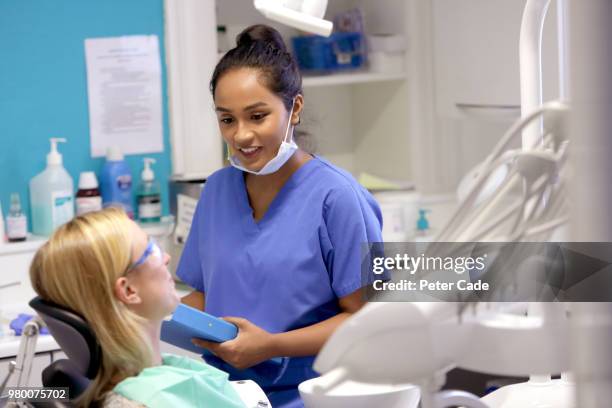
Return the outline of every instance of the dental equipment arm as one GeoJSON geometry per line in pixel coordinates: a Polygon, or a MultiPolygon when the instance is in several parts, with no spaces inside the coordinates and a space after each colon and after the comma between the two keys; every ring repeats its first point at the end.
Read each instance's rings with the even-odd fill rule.
{"type": "Polygon", "coordinates": [[[521,241],[526,232],[525,226],[534,227],[534,222],[523,223],[526,212],[538,207],[545,200],[547,211],[540,216],[539,225],[561,217],[567,212],[564,195],[565,177],[556,177],[562,174],[567,155],[564,130],[569,110],[566,104],[554,101],[546,104],[513,125],[498,143],[483,164],[471,191],[437,237],[437,242],[508,241],[511,237],[521,241]],[[528,126],[544,117],[545,134],[553,135],[546,142],[526,151],[507,149],[513,140],[521,135],[528,126]],[[499,166],[511,166],[496,193],[478,203],[479,198],[489,179],[499,166]],[[504,218],[498,221],[505,221],[512,215],[516,216],[513,228],[506,224],[497,224],[496,228],[489,227],[490,233],[482,235],[476,233],[491,224],[491,219],[499,220],[494,214],[504,214],[504,218]],[[508,204],[513,198],[513,188],[520,188],[524,182],[528,187],[524,190],[520,206],[508,204]],[[555,189],[550,196],[543,197],[540,189],[532,188],[538,184],[552,185],[555,189]],[[551,205],[553,199],[561,203],[560,208],[551,205]],[[546,181],[537,181],[543,177],[546,181]],[[552,183],[557,180],[557,184],[552,183]]]}
{"type": "Polygon", "coordinates": [[[370,303],[357,313],[330,338],[316,359],[313,369],[322,373],[329,373],[322,377],[317,392],[322,393],[330,392],[336,386],[347,380],[359,381],[374,384],[390,384],[413,383],[421,385],[422,408],[434,407],[439,408],[461,405],[470,408],[487,408],[478,398],[465,392],[449,391],[442,393],[435,393],[443,383],[444,373],[454,366],[455,356],[468,346],[470,325],[461,325],[455,308],[445,303],[370,303]]]}
{"type": "MultiPolygon", "coordinates": [[[[445,394],[436,391],[442,386],[445,373],[456,365],[484,372],[517,375],[560,372],[569,369],[568,323],[566,313],[556,304],[542,304],[538,312],[527,316],[508,313],[498,306],[484,303],[470,303],[472,314],[465,303],[369,303],[335,332],[322,349],[314,365],[315,371],[331,374],[323,384],[321,392],[325,392],[345,380],[355,378],[369,383],[412,382],[422,386],[422,408],[441,408],[451,401],[444,401],[445,394]]],[[[521,31],[521,74],[522,118],[510,128],[484,163],[474,186],[452,218],[437,238],[437,242],[456,242],[476,240],[525,241],[550,238],[551,230],[567,222],[566,175],[564,169],[567,156],[566,128],[567,106],[562,103],[552,103],[541,107],[541,30],[549,0],[527,0],[521,31]],[[510,167],[506,177],[494,193],[480,202],[481,193],[494,171],[501,165],[510,167]],[[522,136],[523,151],[508,151],[509,144],[518,135],[522,136]],[[522,192],[516,206],[515,187],[522,192]]],[[[484,407],[485,403],[470,401],[470,396],[461,395],[466,401],[455,399],[453,405],[484,407]]],[[[442,252],[444,248],[432,243],[431,253],[442,252]]]]}
{"type": "MultiPolygon", "coordinates": [[[[467,407],[485,407],[475,396],[437,392],[444,382],[445,373],[456,366],[478,371],[516,376],[562,372],[569,368],[568,324],[564,311],[556,304],[543,304],[540,313],[528,316],[518,313],[510,313],[488,303],[430,303],[374,302],[366,305],[332,335],[319,354],[314,365],[315,370],[327,374],[320,391],[324,393],[346,380],[382,384],[413,383],[421,385],[422,408],[438,408],[456,405],[450,402],[462,397],[461,404],[467,407]]],[[[567,150],[563,131],[568,109],[563,103],[554,102],[545,105],[512,126],[487,159],[478,180],[438,238],[439,242],[471,241],[475,238],[531,240],[534,232],[549,235],[551,226],[564,222],[567,211],[564,167],[567,150]],[[543,117],[547,143],[529,151],[505,151],[513,139],[521,136],[522,130],[532,122],[543,117]],[[489,176],[500,164],[510,167],[505,180],[491,196],[477,204],[489,176]],[[528,185],[517,198],[514,189],[505,186],[511,182],[519,186],[523,183],[528,185]],[[506,201],[518,200],[522,204],[510,206],[511,210],[501,211],[506,201]],[[490,220],[500,214],[504,215],[504,221],[492,227],[490,220]]],[[[448,255],[448,248],[434,242],[428,246],[428,256],[448,255]]],[[[509,275],[516,271],[505,270],[509,275]]]]}
{"type": "MultiPolygon", "coordinates": [[[[17,375],[14,387],[24,387],[28,386],[38,337],[40,333],[40,328],[46,326],[39,317],[35,316],[26,323],[23,330],[18,353],[15,361],[9,362],[9,373],[0,386],[0,396],[2,396],[5,388],[9,383],[10,378],[14,375],[17,375]]],[[[19,406],[14,399],[10,399],[7,406],[19,406]]]]}

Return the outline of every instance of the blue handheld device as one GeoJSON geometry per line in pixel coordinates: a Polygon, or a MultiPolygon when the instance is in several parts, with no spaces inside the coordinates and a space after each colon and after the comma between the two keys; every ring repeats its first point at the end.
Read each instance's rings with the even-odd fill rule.
{"type": "Polygon", "coordinates": [[[179,304],[173,315],[171,321],[162,321],[161,340],[179,347],[196,353],[200,354],[205,350],[191,343],[191,338],[200,338],[218,343],[230,340],[237,336],[238,330],[236,326],[226,321],[199,310],[183,304],[179,304]]]}

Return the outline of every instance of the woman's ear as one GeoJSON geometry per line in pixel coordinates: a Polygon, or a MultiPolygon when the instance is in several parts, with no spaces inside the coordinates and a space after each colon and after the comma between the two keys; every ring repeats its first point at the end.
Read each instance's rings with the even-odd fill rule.
{"type": "Polygon", "coordinates": [[[304,103],[304,99],[302,95],[298,94],[295,98],[291,120],[291,124],[294,126],[298,125],[300,122],[300,116],[303,109],[304,103]]]}
{"type": "Polygon", "coordinates": [[[142,301],[140,297],[136,288],[129,282],[128,278],[123,276],[117,279],[115,283],[114,289],[115,295],[119,301],[123,303],[127,306],[134,305],[141,303],[142,301]]]}

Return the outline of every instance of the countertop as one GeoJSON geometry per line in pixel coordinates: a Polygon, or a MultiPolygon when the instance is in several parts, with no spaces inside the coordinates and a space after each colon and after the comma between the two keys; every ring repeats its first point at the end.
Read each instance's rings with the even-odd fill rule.
{"type": "MultiPolygon", "coordinates": [[[[0,317],[0,324],[2,324],[2,335],[0,337],[0,359],[13,357],[18,354],[21,338],[20,336],[15,336],[8,326],[8,323],[20,313],[34,314],[34,311],[26,304],[13,304],[11,305],[2,305],[2,314],[0,317]]],[[[36,352],[39,353],[56,350],[59,350],[60,348],[51,335],[39,335],[36,346],[36,352]]]]}

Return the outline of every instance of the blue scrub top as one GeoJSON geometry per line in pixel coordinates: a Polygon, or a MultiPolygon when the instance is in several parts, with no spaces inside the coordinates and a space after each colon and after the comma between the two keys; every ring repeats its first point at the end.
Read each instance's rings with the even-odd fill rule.
{"type": "MultiPolygon", "coordinates": [[[[376,201],[350,174],[319,157],[315,157],[299,168],[287,181],[273,200],[263,218],[255,222],[249,202],[243,172],[232,167],[223,168],[208,178],[197,206],[190,233],[177,269],[177,275],[190,286],[206,294],[206,312],[218,316],[235,316],[245,318],[271,333],[285,332],[318,323],[342,312],[337,300],[354,292],[366,284],[362,276],[361,265],[367,255],[361,245],[368,242],[381,242],[382,216],[376,201]]],[[[264,388],[294,386],[317,375],[311,368],[314,357],[287,359],[277,367],[262,364],[255,380],[264,388]]],[[[207,357],[207,361],[229,372],[232,379],[253,377],[253,370],[240,373],[220,361],[207,357]]]]}

